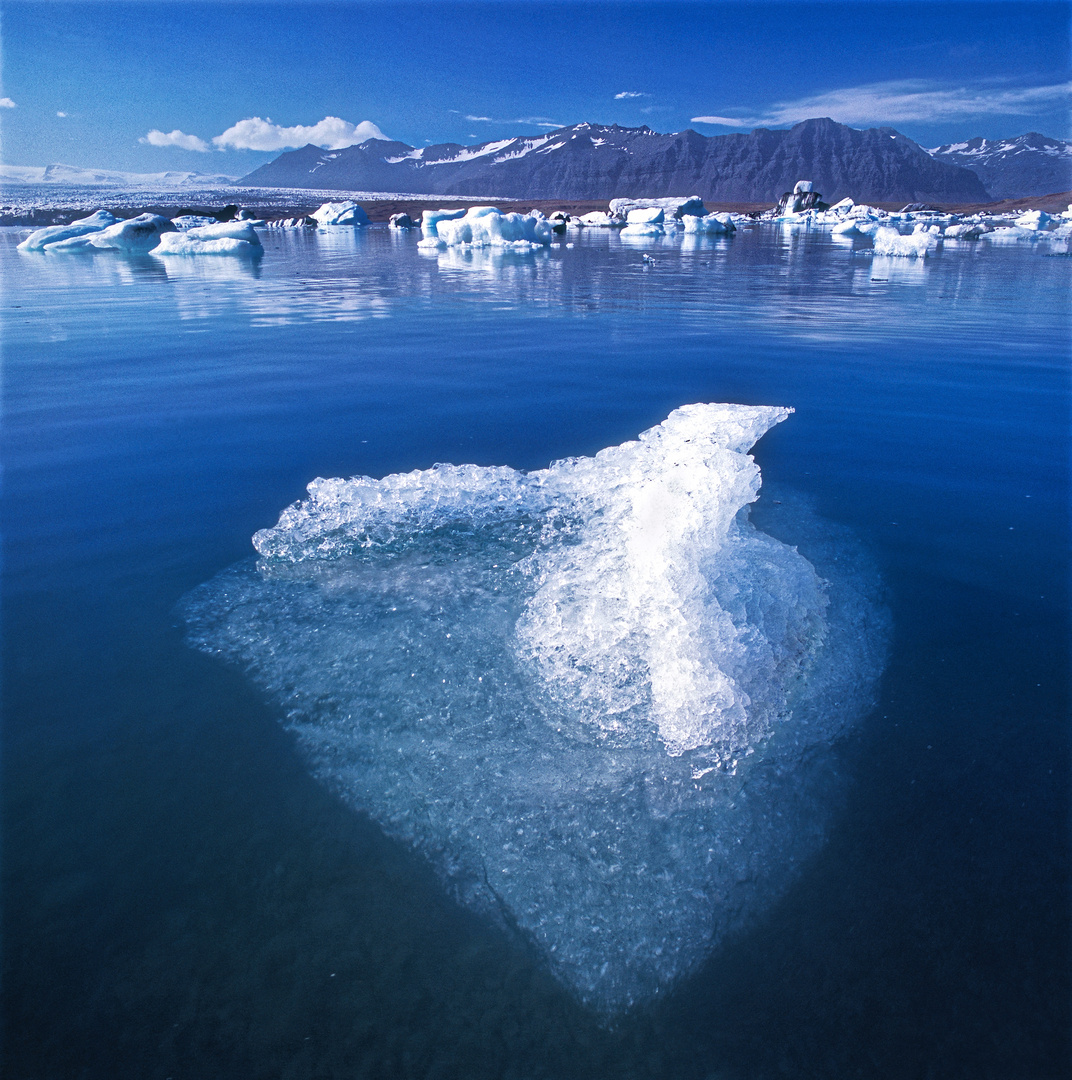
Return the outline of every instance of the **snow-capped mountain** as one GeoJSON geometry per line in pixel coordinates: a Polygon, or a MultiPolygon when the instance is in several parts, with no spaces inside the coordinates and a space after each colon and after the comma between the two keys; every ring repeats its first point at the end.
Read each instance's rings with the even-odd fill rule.
{"type": "Polygon", "coordinates": [[[1014,139],[992,140],[977,137],[965,142],[944,145],[928,150],[935,160],[967,168],[977,175],[993,199],[1020,198],[1072,190],[1072,142],[1046,137],[1034,131],[1014,139]]]}
{"type": "Polygon", "coordinates": [[[418,149],[403,143],[374,140],[331,152],[311,145],[285,154],[242,179],[248,186],[335,189],[502,198],[601,199],[697,194],[712,202],[774,202],[800,179],[809,179],[826,199],[836,201],[846,196],[865,201],[987,201],[987,192],[974,173],[936,159],[912,140],[890,128],[855,129],[824,118],[804,121],[787,130],[758,129],[750,133],[706,137],[692,130],[662,135],[646,127],[628,128],[583,123],[544,134],[464,146],[450,143],[418,149]]]}
{"type": "Polygon", "coordinates": [[[160,191],[177,189],[219,187],[234,183],[235,177],[218,174],[204,174],[196,172],[172,171],[153,173],[133,173],[111,170],[82,168],[57,163],[46,166],[22,166],[0,165],[0,184],[30,184],[69,185],[83,187],[145,188],[160,191]]]}

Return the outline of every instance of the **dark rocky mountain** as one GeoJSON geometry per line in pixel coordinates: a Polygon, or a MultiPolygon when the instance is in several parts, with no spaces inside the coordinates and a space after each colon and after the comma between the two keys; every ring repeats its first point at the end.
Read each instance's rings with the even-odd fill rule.
{"type": "Polygon", "coordinates": [[[859,130],[825,119],[811,119],[784,130],[758,129],[750,133],[705,137],[692,130],[663,135],[648,128],[602,127],[584,123],[543,134],[466,146],[447,143],[418,150],[403,143],[372,140],[344,149],[327,151],[311,145],[283,155],[240,180],[241,185],[524,199],[600,200],[621,197],[663,197],[696,194],[711,202],[774,202],[800,179],[810,180],[828,203],[849,196],[858,201],[986,202],[989,195],[975,173],[936,159],[912,140],[890,128],[859,130]]]}
{"type": "Polygon", "coordinates": [[[967,168],[977,175],[993,199],[1020,198],[1072,190],[1072,142],[1047,137],[1035,132],[1030,132],[1015,139],[993,140],[974,138],[966,142],[944,145],[928,151],[935,160],[967,168]]]}

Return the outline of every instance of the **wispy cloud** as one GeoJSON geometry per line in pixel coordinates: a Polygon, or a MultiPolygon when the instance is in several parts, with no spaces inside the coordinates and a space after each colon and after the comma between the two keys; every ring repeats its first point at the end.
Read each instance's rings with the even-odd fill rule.
{"type": "Polygon", "coordinates": [[[808,118],[826,116],[845,124],[902,123],[909,122],[940,123],[993,115],[1028,116],[1072,103],[1072,82],[1031,86],[1017,86],[998,80],[952,85],[930,80],[899,80],[839,89],[776,104],[758,115],[731,117],[710,115],[693,117],[691,122],[733,127],[752,127],[795,123],[808,118]]]}
{"type": "Polygon", "coordinates": [[[55,115],[59,118],[68,118],[69,114],[64,111],[57,111],[55,115]]]}
{"type": "Polygon", "coordinates": [[[559,122],[545,117],[535,116],[505,119],[466,114],[464,118],[475,123],[487,123],[503,125],[523,125],[554,129],[564,126],[559,122]]]}
{"type": "Polygon", "coordinates": [[[615,100],[624,100],[650,97],[650,94],[644,92],[628,91],[623,91],[615,94],[615,100]]]}
{"type": "Polygon", "coordinates": [[[10,97],[2,97],[0,100],[0,108],[6,108],[11,109],[16,108],[16,104],[10,97]]]}
{"type": "Polygon", "coordinates": [[[272,151],[296,148],[311,144],[328,149],[339,149],[364,142],[369,139],[388,139],[375,123],[367,120],[355,125],[336,117],[327,117],[313,125],[281,126],[258,116],[241,120],[211,141],[218,149],[243,149],[261,151],[272,151]]]}
{"type": "Polygon", "coordinates": [[[208,152],[211,148],[207,142],[194,135],[186,134],[177,129],[167,133],[154,129],[147,133],[145,137],[140,138],[138,142],[158,147],[176,147],[188,150],[202,152],[208,152]]]}

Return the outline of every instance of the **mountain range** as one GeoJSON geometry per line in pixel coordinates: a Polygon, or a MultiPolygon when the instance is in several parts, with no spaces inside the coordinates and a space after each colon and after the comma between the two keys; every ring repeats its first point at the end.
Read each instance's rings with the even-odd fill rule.
{"type": "Polygon", "coordinates": [[[967,168],[978,176],[993,199],[1013,199],[1072,190],[1072,143],[1047,137],[1035,132],[1030,132],[1015,139],[1003,140],[972,139],[966,142],[939,146],[928,151],[935,160],[967,168]]]}
{"type": "Polygon", "coordinates": [[[799,179],[810,179],[826,200],[983,203],[999,198],[1068,190],[1072,144],[1032,134],[998,144],[977,140],[928,150],[892,128],[855,129],[826,118],[806,120],[786,130],[757,129],[749,133],[706,137],[692,130],[662,135],[647,127],[629,128],[582,123],[546,133],[467,146],[450,142],[418,149],[397,141],[373,140],[335,151],[310,145],[284,154],[238,181],[245,186],[403,192],[417,194],[526,199],[605,200],[617,197],[655,197],[696,194],[711,202],[773,203],[799,179]]]}

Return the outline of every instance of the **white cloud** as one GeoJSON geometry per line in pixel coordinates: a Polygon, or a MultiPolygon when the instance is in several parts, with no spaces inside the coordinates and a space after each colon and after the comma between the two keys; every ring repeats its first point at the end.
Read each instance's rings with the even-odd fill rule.
{"type": "Polygon", "coordinates": [[[626,91],[615,94],[615,100],[632,99],[643,98],[651,95],[643,92],[626,91]]]}
{"type": "Polygon", "coordinates": [[[192,151],[207,152],[211,149],[208,143],[194,135],[186,134],[177,129],[167,133],[154,129],[138,141],[157,147],[176,147],[192,151]]]}
{"type": "Polygon", "coordinates": [[[943,84],[933,80],[899,80],[840,89],[776,104],[760,115],[743,117],[699,116],[692,118],[692,122],[734,127],[749,127],[793,124],[805,119],[825,116],[849,125],[886,124],[911,122],[942,123],[995,115],[1028,116],[1072,103],[1072,82],[1035,86],[1012,86],[1006,82],[990,81],[956,85],[943,84]]]}
{"type": "Polygon", "coordinates": [[[64,111],[57,111],[55,115],[59,118],[68,118],[69,114],[64,111]]]}
{"type": "Polygon", "coordinates": [[[272,151],[297,148],[310,144],[329,149],[339,149],[364,142],[369,139],[388,140],[376,124],[367,120],[355,125],[336,117],[327,117],[314,125],[285,127],[254,116],[240,121],[212,140],[219,149],[245,149],[261,151],[272,151]]]}
{"type": "Polygon", "coordinates": [[[523,117],[511,119],[500,119],[483,116],[465,115],[465,119],[475,122],[509,125],[527,125],[551,129],[562,127],[561,123],[545,117],[523,117]]]}
{"type": "Polygon", "coordinates": [[[16,108],[16,104],[10,97],[2,97],[0,100],[0,108],[7,108],[11,109],[16,108]]]}
{"type": "Polygon", "coordinates": [[[716,116],[698,116],[692,118],[689,122],[733,127],[748,126],[754,122],[747,120],[716,116]]]}

